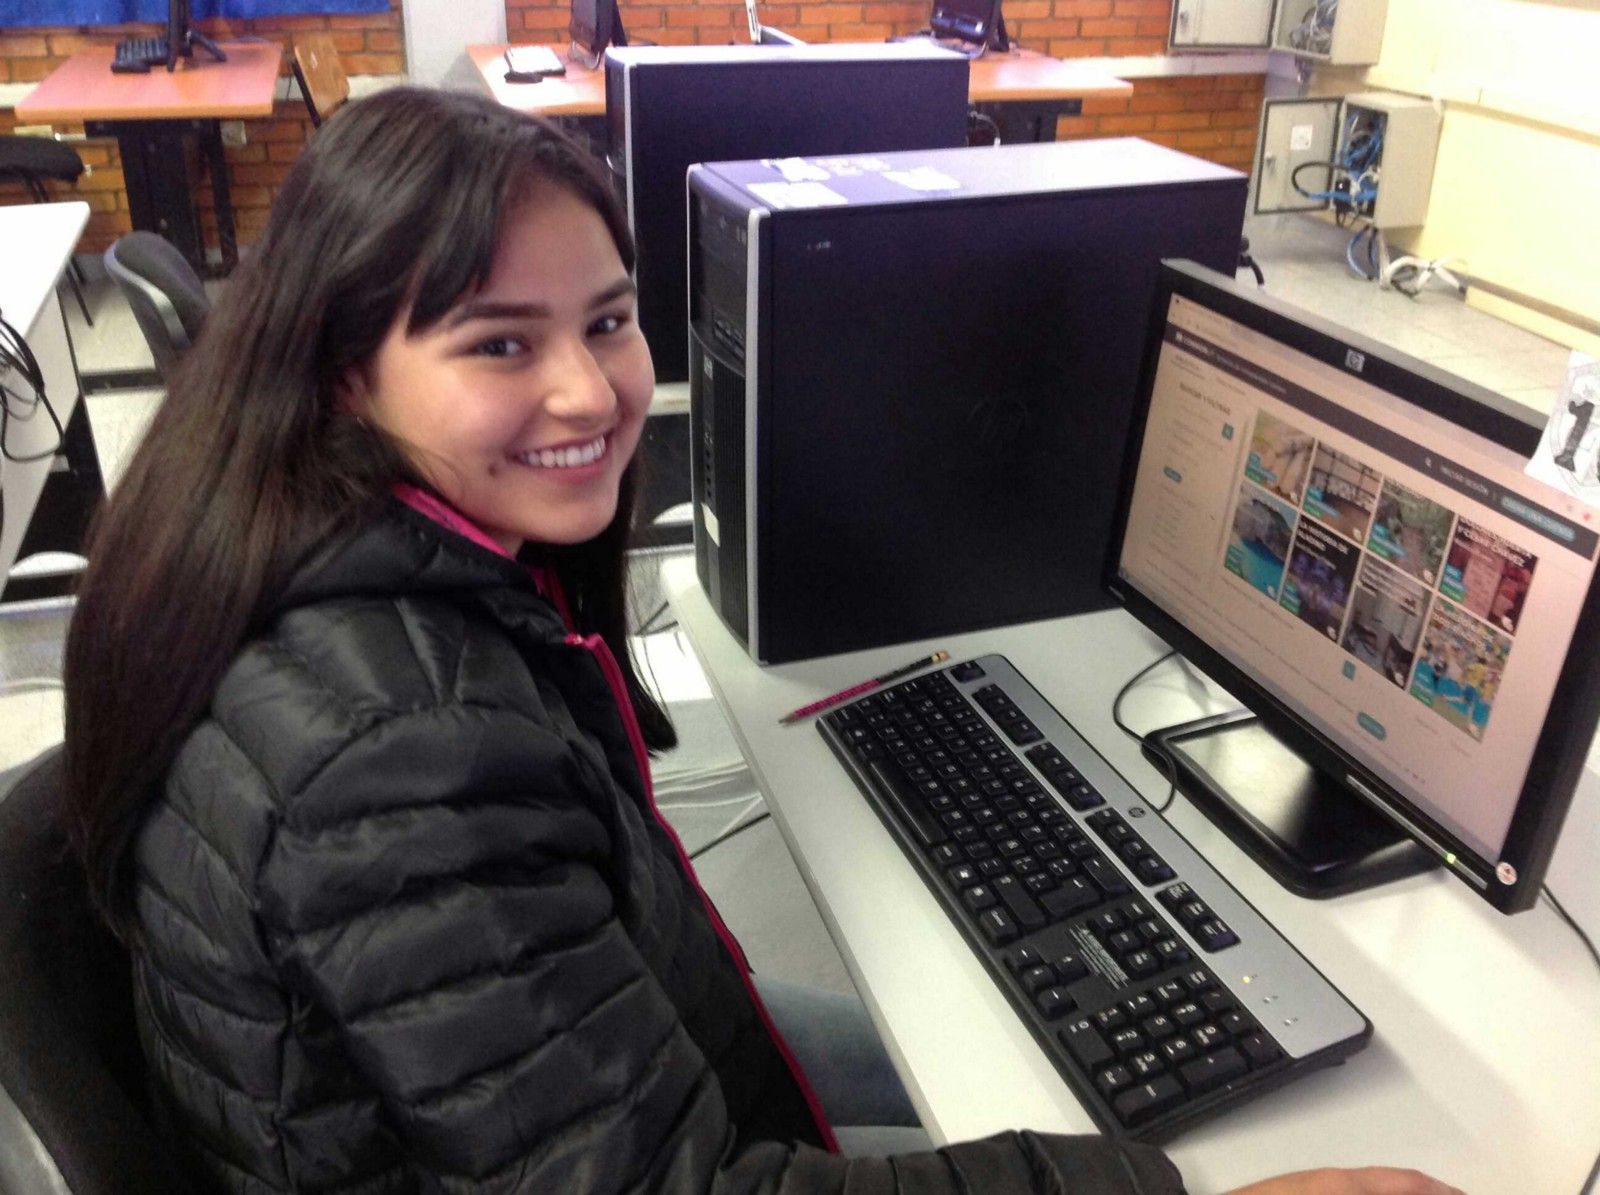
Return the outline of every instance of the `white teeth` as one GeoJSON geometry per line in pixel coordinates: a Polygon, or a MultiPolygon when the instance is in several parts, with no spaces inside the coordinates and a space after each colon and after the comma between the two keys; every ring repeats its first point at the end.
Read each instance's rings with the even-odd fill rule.
{"type": "Polygon", "coordinates": [[[606,447],[606,438],[602,435],[586,445],[561,449],[546,449],[520,454],[519,459],[528,465],[546,468],[573,468],[591,464],[604,455],[606,447]]]}

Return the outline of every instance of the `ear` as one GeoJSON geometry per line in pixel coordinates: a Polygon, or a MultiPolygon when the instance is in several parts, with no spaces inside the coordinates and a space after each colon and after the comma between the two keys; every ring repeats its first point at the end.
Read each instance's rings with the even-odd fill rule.
{"type": "Polygon", "coordinates": [[[360,366],[350,366],[334,381],[332,392],[336,410],[354,417],[359,422],[366,422],[371,416],[373,389],[366,370],[360,366]]]}

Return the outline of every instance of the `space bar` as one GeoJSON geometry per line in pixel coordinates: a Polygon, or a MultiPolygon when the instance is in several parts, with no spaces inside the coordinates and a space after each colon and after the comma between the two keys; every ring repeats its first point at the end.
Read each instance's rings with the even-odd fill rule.
{"type": "Polygon", "coordinates": [[[904,791],[900,779],[889,767],[878,761],[873,761],[867,765],[880,794],[890,800],[902,820],[913,828],[924,847],[934,847],[946,841],[947,837],[945,830],[926,812],[919,809],[920,801],[916,795],[904,791]]]}

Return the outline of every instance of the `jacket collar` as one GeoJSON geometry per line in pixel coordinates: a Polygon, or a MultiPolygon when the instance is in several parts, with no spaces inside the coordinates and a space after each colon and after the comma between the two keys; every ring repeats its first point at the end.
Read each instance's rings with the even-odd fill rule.
{"type": "Polygon", "coordinates": [[[489,542],[487,546],[447,526],[396,497],[388,497],[362,526],[319,549],[295,572],[276,606],[279,614],[298,607],[341,598],[413,596],[436,594],[485,601],[508,614],[507,603],[524,608],[518,621],[532,621],[543,635],[559,639],[567,633],[556,610],[541,596],[526,567],[489,542]]]}

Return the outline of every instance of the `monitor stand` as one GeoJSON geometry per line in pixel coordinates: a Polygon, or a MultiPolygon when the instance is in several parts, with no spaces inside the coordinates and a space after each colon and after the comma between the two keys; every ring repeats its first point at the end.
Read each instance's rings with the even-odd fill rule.
{"type": "Polygon", "coordinates": [[[185,32],[178,47],[169,49],[166,64],[168,72],[174,71],[180,58],[193,60],[195,48],[205,50],[216,62],[227,62],[227,56],[218,44],[206,35],[190,27],[185,32]]]}
{"type": "Polygon", "coordinates": [[[1438,866],[1436,860],[1373,807],[1334,778],[1312,767],[1267,730],[1255,716],[1234,712],[1169,727],[1146,736],[1144,753],[1164,771],[1166,758],[1173,760],[1179,788],[1249,856],[1289,890],[1309,898],[1325,898],[1357,891],[1421,873],[1438,866]]]}

